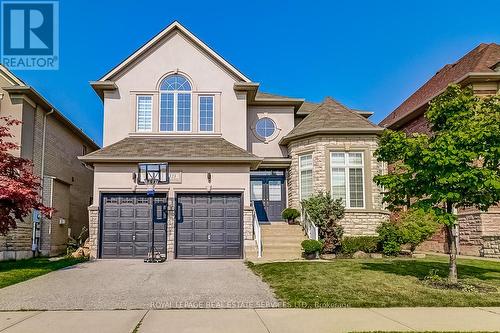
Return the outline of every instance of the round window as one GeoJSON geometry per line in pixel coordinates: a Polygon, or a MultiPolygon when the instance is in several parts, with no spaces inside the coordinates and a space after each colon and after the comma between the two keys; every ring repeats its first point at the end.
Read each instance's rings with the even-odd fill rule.
{"type": "Polygon", "coordinates": [[[267,118],[262,118],[257,121],[255,130],[258,135],[263,138],[268,138],[272,136],[275,132],[276,128],[276,126],[273,120],[269,118],[265,117],[267,118]]]}

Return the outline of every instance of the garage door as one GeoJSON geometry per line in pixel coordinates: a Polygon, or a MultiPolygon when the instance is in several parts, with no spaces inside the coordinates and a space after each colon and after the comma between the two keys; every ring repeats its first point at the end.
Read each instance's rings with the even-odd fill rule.
{"type": "Polygon", "coordinates": [[[155,218],[155,247],[160,253],[165,254],[166,244],[166,196],[157,195],[154,199],[155,209],[153,213],[152,204],[153,198],[148,197],[144,194],[104,194],[102,198],[101,251],[101,258],[146,258],[151,245],[152,231],[152,218],[155,218]]]}
{"type": "Polygon", "coordinates": [[[177,237],[176,254],[177,258],[191,258],[195,259],[216,258],[242,258],[242,206],[240,194],[179,194],[177,197],[177,237]]]}

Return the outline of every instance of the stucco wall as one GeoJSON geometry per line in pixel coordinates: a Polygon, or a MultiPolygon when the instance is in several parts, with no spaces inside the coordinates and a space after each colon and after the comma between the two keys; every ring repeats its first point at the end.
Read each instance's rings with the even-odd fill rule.
{"type": "Polygon", "coordinates": [[[248,107],[247,121],[248,125],[247,136],[248,146],[247,150],[256,155],[262,157],[285,157],[288,155],[286,147],[280,146],[278,142],[294,128],[294,107],[248,107]],[[276,124],[276,133],[266,140],[258,136],[255,131],[255,125],[258,119],[265,118],[271,118],[276,124]]]}
{"type": "MultiPolygon", "coordinates": [[[[159,101],[157,92],[159,84],[162,78],[177,71],[185,76],[191,81],[193,89],[192,110],[193,120],[196,120],[197,102],[196,94],[212,94],[216,96],[216,110],[221,113],[220,117],[216,118],[215,122],[220,124],[220,132],[225,139],[246,150],[247,144],[246,125],[246,94],[236,94],[234,90],[235,77],[224,69],[203,51],[178,32],[174,32],[122,74],[118,77],[113,79],[118,87],[118,91],[105,93],[104,108],[104,126],[103,143],[105,147],[126,137],[135,130],[135,117],[136,109],[134,96],[139,93],[144,94],[153,94],[153,131],[158,133],[158,108],[159,101]]],[[[196,132],[198,127],[193,123],[192,129],[196,132]]]]}
{"type": "Polygon", "coordinates": [[[377,135],[333,135],[329,136],[318,136],[295,141],[288,145],[289,153],[292,160],[287,179],[289,206],[300,208],[299,187],[299,156],[306,154],[313,154],[313,182],[314,192],[330,192],[330,186],[330,151],[363,151],[365,166],[364,172],[365,184],[365,209],[346,209],[346,216],[341,222],[344,227],[346,235],[370,235],[375,234],[375,229],[380,223],[388,218],[388,212],[383,209],[382,196],[380,189],[373,181],[373,177],[383,171],[383,165],[377,161],[373,154],[377,147],[377,135]]]}

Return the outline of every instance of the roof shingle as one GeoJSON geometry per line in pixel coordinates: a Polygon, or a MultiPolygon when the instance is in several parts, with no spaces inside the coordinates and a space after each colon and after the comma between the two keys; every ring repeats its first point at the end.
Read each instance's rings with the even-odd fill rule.
{"type": "Polygon", "coordinates": [[[292,140],[305,137],[310,135],[332,133],[378,133],[384,129],[375,125],[358,113],[349,109],[340,103],[329,97],[327,97],[323,102],[312,111],[293,129],[281,140],[280,144],[286,144],[292,140]]]}
{"type": "Polygon", "coordinates": [[[495,71],[491,68],[500,61],[500,45],[493,43],[488,44],[482,43],[453,64],[447,64],[422,86],[390,114],[380,122],[381,126],[389,127],[397,121],[407,116],[428,101],[435,97],[449,85],[455,83],[469,73],[491,73],[495,71]]]}
{"type": "Polygon", "coordinates": [[[252,163],[257,163],[261,161],[260,158],[229,142],[220,137],[146,137],[139,136],[135,137],[129,137],[79,158],[83,161],[88,162],[111,161],[143,162],[154,161],[237,161],[252,163]]]}

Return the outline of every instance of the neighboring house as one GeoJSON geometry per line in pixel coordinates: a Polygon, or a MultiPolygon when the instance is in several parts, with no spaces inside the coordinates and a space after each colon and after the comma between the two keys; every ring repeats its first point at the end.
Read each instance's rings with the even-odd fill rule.
{"type": "MultiPolygon", "coordinates": [[[[382,121],[380,125],[391,129],[404,131],[408,133],[421,133],[430,134],[428,123],[424,116],[430,100],[442,93],[451,84],[457,84],[471,87],[476,95],[484,96],[500,93],[500,45],[492,43],[490,44],[481,44],[453,64],[446,65],[412,95],[382,121]]],[[[459,231],[460,237],[459,252],[463,254],[478,255],[492,257],[500,257],[500,207],[494,207],[485,213],[470,209],[459,211],[459,231]]],[[[430,241],[424,243],[423,248],[441,251],[446,251],[446,245],[444,233],[442,232],[430,241]]]]}
{"type": "Polygon", "coordinates": [[[342,222],[348,235],[373,235],[379,223],[387,218],[387,212],[383,209],[380,191],[371,179],[384,168],[373,156],[381,129],[366,119],[372,113],[352,111],[329,97],[320,104],[306,102],[302,99],[279,96],[260,92],[258,83],[253,82],[178,23],[174,22],[99,80],[90,83],[104,103],[104,148],[80,158],[94,168],[94,204],[89,208],[90,220],[91,256],[95,258],[145,258],[151,238],[152,200],[146,196],[147,186],[135,180],[145,171],[139,171],[138,164],[148,162],[169,162],[170,184],[157,184],[155,204],[167,205],[168,217],[160,218],[155,214],[155,243],[158,250],[169,258],[243,258],[245,246],[253,244],[255,215],[260,223],[281,221],[281,211],[288,206],[300,208],[300,201],[319,191],[329,191],[346,202],[346,217],[342,222]]]}
{"type": "Polygon", "coordinates": [[[50,218],[37,219],[30,216],[22,222],[18,220],[18,227],[4,236],[0,236],[0,260],[28,258],[39,252],[43,255],[55,255],[65,252],[68,236],[78,237],[84,227],[88,228],[88,207],[92,194],[92,171],[76,158],[99,148],[96,144],[49,103],[33,88],[27,85],[6,68],[0,64],[0,116],[8,116],[23,122],[11,128],[12,140],[20,146],[20,150],[12,150],[12,154],[31,160],[33,164],[33,173],[43,179],[42,199],[45,205],[56,209],[50,218]]]}

